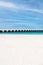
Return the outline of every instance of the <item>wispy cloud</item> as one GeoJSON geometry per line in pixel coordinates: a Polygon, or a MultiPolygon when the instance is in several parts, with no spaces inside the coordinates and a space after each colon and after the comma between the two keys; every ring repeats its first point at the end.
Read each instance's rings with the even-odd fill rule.
{"type": "Polygon", "coordinates": [[[34,9],[28,8],[26,9],[24,9],[30,11],[39,13],[43,13],[43,10],[38,9],[34,9]]]}
{"type": "Polygon", "coordinates": [[[12,8],[16,8],[18,7],[14,4],[9,2],[0,1],[0,7],[12,8]]]}
{"type": "Polygon", "coordinates": [[[43,15],[43,10],[30,8],[26,7],[22,5],[17,4],[17,5],[13,3],[9,2],[0,1],[0,7],[4,7],[9,8],[12,10],[12,9],[15,10],[15,9],[28,11],[39,13],[42,13],[43,15]]]}

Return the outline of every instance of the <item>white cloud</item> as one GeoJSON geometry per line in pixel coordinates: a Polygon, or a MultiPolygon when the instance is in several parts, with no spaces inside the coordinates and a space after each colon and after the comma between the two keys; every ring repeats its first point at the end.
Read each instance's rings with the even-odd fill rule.
{"type": "Polygon", "coordinates": [[[37,9],[27,9],[27,10],[39,13],[43,13],[43,10],[37,9]]]}
{"type": "Polygon", "coordinates": [[[39,13],[42,13],[43,15],[43,10],[30,8],[24,6],[22,5],[17,4],[19,5],[17,5],[13,3],[9,2],[0,1],[0,7],[10,8],[11,11],[12,9],[15,10],[15,9],[28,11],[39,13]]]}
{"type": "Polygon", "coordinates": [[[14,4],[9,2],[0,1],[0,7],[12,8],[16,8],[18,7],[14,4]]]}

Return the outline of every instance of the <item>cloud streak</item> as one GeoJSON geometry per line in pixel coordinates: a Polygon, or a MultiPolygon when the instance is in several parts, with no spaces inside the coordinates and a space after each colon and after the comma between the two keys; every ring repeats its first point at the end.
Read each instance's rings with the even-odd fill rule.
{"type": "Polygon", "coordinates": [[[42,13],[43,15],[43,10],[30,8],[26,7],[22,5],[17,5],[13,3],[9,2],[0,1],[0,7],[9,8],[12,10],[12,9],[15,10],[16,9],[21,10],[34,12],[38,13],[42,13]]]}
{"type": "Polygon", "coordinates": [[[0,1],[0,7],[12,8],[16,8],[18,7],[14,4],[9,2],[0,1]]]}

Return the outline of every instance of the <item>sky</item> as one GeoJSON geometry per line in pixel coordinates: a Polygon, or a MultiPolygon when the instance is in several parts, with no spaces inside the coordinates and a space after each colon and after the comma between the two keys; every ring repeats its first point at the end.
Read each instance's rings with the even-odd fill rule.
{"type": "Polygon", "coordinates": [[[43,0],[0,0],[0,29],[43,29],[43,0]]]}

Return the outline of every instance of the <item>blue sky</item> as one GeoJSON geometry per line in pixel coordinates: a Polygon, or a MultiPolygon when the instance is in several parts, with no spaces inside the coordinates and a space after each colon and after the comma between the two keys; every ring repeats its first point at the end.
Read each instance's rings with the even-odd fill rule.
{"type": "Polygon", "coordinates": [[[0,29],[43,29],[43,0],[0,0],[0,29]]]}

